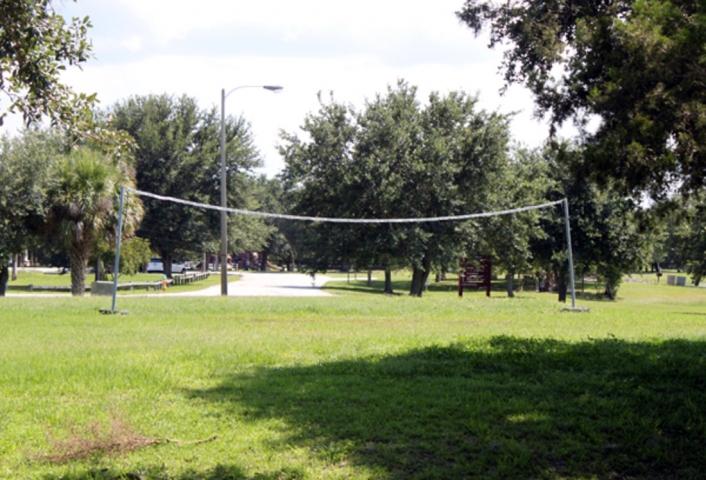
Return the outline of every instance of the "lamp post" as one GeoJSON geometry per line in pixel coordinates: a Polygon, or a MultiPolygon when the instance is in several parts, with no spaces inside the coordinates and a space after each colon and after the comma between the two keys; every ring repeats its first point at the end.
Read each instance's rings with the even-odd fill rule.
{"type": "Polygon", "coordinates": [[[262,88],[274,92],[279,92],[284,88],[280,86],[240,86],[231,90],[227,93],[222,88],[221,97],[221,136],[220,140],[221,160],[221,206],[224,210],[221,210],[221,253],[220,257],[221,261],[221,295],[228,296],[227,261],[227,214],[224,208],[227,208],[226,187],[226,155],[225,132],[225,101],[228,96],[236,90],[246,88],[262,88]]]}

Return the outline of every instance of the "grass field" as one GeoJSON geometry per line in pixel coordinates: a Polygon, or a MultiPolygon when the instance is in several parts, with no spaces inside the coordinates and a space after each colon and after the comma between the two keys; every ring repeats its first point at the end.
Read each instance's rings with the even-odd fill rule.
{"type": "MultiPolygon", "coordinates": [[[[19,294],[29,294],[29,285],[40,286],[71,286],[71,274],[59,274],[55,272],[44,273],[35,271],[26,271],[20,270],[17,280],[8,282],[8,293],[19,294]]],[[[169,292],[187,292],[202,289],[214,285],[220,284],[220,276],[218,272],[212,273],[209,278],[192,283],[181,285],[169,285],[169,292]]],[[[162,279],[162,273],[139,273],[135,275],[120,275],[119,283],[127,283],[156,282],[162,279]]],[[[148,294],[158,295],[161,291],[148,290],[141,288],[130,291],[121,289],[117,291],[119,295],[148,294]]],[[[94,279],[94,274],[86,274],[86,286],[89,286],[94,279]]],[[[56,292],[39,290],[31,293],[48,294],[55,294],[56,292]]],[[[229,281],[237,281],[238,277],[231,276],[229,281]]],[[[90,296],[90,291],[85,294],[90,296]]],[[[107,280],[112,280],[109,276],[107,280]]]]}
{"type": "Polygon", "coordinates": [[[706,289],[624,283],[617,302],[579,298],[580,304],[592,308],[590,313],[563,313],[554,295],[524,292],[510,300],[497,291],[490,300],[475,292],[456,297],[453,282],[432,285],[423,299],[372,294],[363,281],[331,283],[332,298],[211,298],[123,297],[119,303],[129,316],[101,316],[97,309],[109,306],[106,298],[0,298],[0,478],[79,479],[153,479],[502,478],[594,479],[613,478],[700,478],[706,469],[706,289]]]}

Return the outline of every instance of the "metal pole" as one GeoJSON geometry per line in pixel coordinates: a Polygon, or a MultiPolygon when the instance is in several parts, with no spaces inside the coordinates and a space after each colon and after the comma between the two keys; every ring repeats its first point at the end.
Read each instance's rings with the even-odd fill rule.
{"type": "Polygon", "coordinates": [[[221,255],[220,259],[221,263],[221,296],[228,296],[227,259],[227,213],[225,209],[227,207],[226,188],[226,172],[225,117],[225,97],[226,99],[225,89],[222,89],[221,96],[221,136],[220,140],[221,158],[221,206],[224,210],[221,210],[221,255]]]}
{"type": "Polygon", "coordinates": [[[120,190],[120,192],[118,222],[118,227],[116,241],[116,252],[113,270],[114,283],[113,287],[112,310],[114,313],[116,310],[116,305],[117,291],[119,267],[121,240],[122,230],[123,214],[124,196],[125,188],[123,185],[120,190]]]}
{"type": "Polygon", "coordinates": [[[262,88],[274,92],[278,92],[282,90],[282,86],[265,86],[248,85],[237,87],[226,93],[225,89],[222,89],[221,96],[221,137],[220,141],[221,157],[221,206],[223,209],[221,212],[221,251],[220,255],[221,267],[221,295],[228,296],[227,259],[227,214],[224,208],[227,208],[226,191],[226,152],[225,129],[225,103],[226,97],[236,90],[244,88],[262,88]]]}
{"type": "Polygon", "coordinates": [[[569,266],[570,280],[571,296],[572,300],[572,308],[575,309],[576,305],[574,271],[571,239],[569,215],[568,200],[566,197],[563,201],[565,218],[566,234],[568,253],[569,266]]]}

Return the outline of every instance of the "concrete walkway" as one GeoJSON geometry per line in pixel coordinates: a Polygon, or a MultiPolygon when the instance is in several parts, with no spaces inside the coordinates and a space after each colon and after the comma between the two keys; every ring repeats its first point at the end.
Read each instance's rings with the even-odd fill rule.
{"type": "MultiPolygon", "coordinates": [[[[329,293],[321,290],[322,286],[329,281],[341,280],[321,275],[317,275],[314,282],[310,275],[295,273],[257,273],[241,272],[239,281],[228,282],[228,296],[259,296],[282,297],[317,297],[334,296],[329,293]]],[[[142,294],[132,294],[128,297],[150,297],[154,298],[176,296],[185,297],[221,296],[221,286],[219,284],[200,290],[176,293],[142,294]]],[[[68,297],[70,293],[8,293],[7,296],[18,297],[68,297]]],[[[85,295],[90,297],[90,292],[85,295]]]]}
{"type": "MultiPolygon", "coordinates": [[[[276,297],[331,296],[333,295],[320,289],[327,282],[333,280],[329,277],[317,275],[314,282],[310,275],[294,273],[253,273],[243,272],[239,281],[228,283],[228,296],[271,296],[276,297]]],[[[199,291],[168,294],[162,295],[187,296],[218,296],[222,293],[220,284],[199,291]]]]}

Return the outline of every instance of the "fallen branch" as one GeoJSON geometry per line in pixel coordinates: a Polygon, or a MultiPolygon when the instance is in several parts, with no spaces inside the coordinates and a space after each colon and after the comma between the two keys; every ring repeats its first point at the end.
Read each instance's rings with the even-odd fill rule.
{"type": "Polygon", "coordinates": [[[55,449],[61,453],[41,456],[42,458],[55,463],[65,463],[86,458],[97,454],[109,455],[132,451],[138,448],[169,443],[173,443],[180,446],[189,445],[195,445],[213,441],[217,439],[217,435],[202,439],[194,440],[168,439],[170,438],[156,439],[138,436],[130,432],[128,428],[120,421],[114,421],[111,430],[106,434],[101,435],[94,426],[88,435],[75,436],[63,441],[54,441],[55,449]]]}

